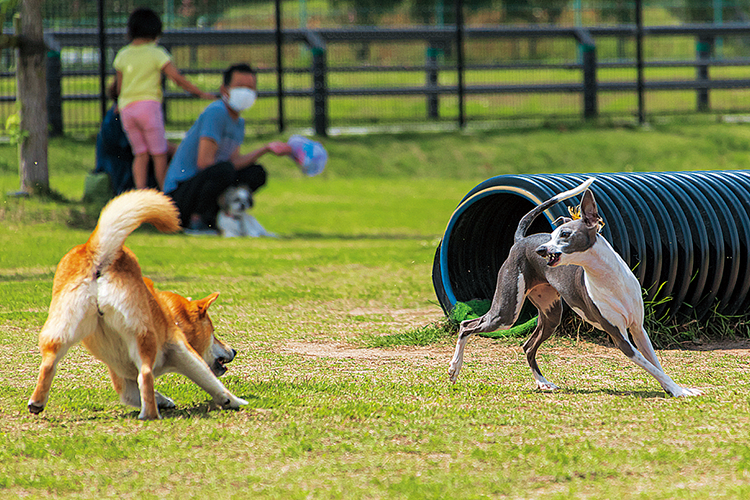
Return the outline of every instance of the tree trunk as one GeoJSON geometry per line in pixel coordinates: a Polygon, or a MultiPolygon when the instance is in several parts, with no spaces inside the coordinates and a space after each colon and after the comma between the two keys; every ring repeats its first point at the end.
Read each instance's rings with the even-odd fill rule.
{"type": "Polygon", "coordinates": [[[47,155],[48,139],[48,118],[46,102],[46,51],[44,47],[42,15],[42,0],[21,0],[19,8],[20,16],[20,47],[17,51],[17,100],[20,116],[20,129],[28,134],[19,143],[19,167],[22,191],[33,194],[49,192],[48,159],[47,155]]]}

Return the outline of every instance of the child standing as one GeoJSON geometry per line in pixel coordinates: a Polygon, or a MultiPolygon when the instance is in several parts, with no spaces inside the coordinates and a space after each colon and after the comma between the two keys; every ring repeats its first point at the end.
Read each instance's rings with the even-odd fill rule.
{"type": "Polygon", "coordinates": [[[131,43],[123,48],[117,53],[113,65],[117,74],[117,84],[119,91],[118,105],[121,115],[122,126],[133,149],[134,158],[132,166],[133,178],[136,189],[147,188],[149,155],[153,158],[155,174],[158,185],[162,190],[167,168],[167,145],[162,108],[161,74],[164,74],[185,90],[204,99],[216,99],[214,95],[202,91],[185,78],[171,61],[171,57],[166,50],[156,44],[158,38],[162,33],[162,24],[160,18],[152,9],[140,8],[132,12],[128,20],[127,33],[131,43]]]}

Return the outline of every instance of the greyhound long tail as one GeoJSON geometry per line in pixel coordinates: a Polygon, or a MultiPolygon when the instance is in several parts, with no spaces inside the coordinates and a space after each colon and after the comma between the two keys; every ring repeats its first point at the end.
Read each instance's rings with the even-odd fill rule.
{"type": "Polygon", "coordinates": [[[99,220],[86,245],[92,254],[93,264],[98,271],[102,271],[112,262],[116,259],[124,244],[125,238],[143,223],[150,223],[162,232],[174,232],[180,229],[180,225],[177,208],[169,197],[155,190],[134,190],[125,193],[113,199],[105,206],[100,215],[99,220]]]}
{"type": "Polygon", "coordinates": [[[559,194],[537,206],[525,215],[520,221],[517,228],[514,239],[517,242],[524,238],[527,230],[539,214],[556,204],[579,194],[585,191],[593,182],[595,178],[591,177],[577,187],[559,194]]]}

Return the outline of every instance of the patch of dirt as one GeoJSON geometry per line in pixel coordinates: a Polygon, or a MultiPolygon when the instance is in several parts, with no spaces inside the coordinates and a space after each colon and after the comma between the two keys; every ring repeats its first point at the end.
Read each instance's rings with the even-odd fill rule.
{"type": "Polygon", "coordinates": [[[750,356],[750,339],[734,339],[732,340],[712,341],[704,343],[686,343],[682,345],[683,349],[693,351],[721,351],[726,354],[730,354],[742,356],[750,356]]]}
{"type": "Polygon", "coordinates": [[[420,347],[408,346],[391,349],[367,348],[357,348],[345,344],[330,342],[306,342],[290,341],[281,346],[279,350],[282,354],[295,354],[313,357],[321,357],[339,359],[350,359],[377,362],[396,359],[441,358],[452,356],[453,347],[444,345],[420,347]]]}
{"type": "MultiPolygon", "coordinates": [[[[285,354],[293,354],[319,358],[344,359],[358,360],[367,365],[380,365],[392,360],[413,361],[415,365],[436,364],[448,364],[453,354],[454,346],[453,342],[426,346],[406,346],[394,348],[359,348],[346,343],[318,341],[314,342],[288,341],[279,347],[278,352],[285,354]]],[[[620,360],[627,365],[630,361],[616,348],[586,341],[577,342],[566,338],[553,338],[540,347],[540,354],[554,355],[559,361],[577,358],[574,364],[585,365],[597,364],[597,359],[609,359],[620,360]]],[[[473,338],[466,347],[465,358],[488,363],[514,359],[525,364],[520,338],[518,345],[510,345],[486,338],[473,338]]],[[[660,358],[670,358],[683,350],[713,352],[721,355],[750,356],[750,340],[732,340],[697,345],[680,350],[674,349],[656,350],[660,358]]]]}
{"type": "MultiPolygon", "coordinates": [[[[446,369],[452,357],[456,340],[455,336],[443,342],[427,346],[403,346],[388,348],[361,348],[351,336],[351,341],[314,338],[288,340],[274,346],[273,350],[279,354],[304,356],[309,359],[329,360],[333,361],[350,360],[364,370],[374,369],[393,363],[415,367],[442,367],[446,369]]],[[[546,367],[554,365],[569,367],[579,370],[586,366],[594,368],[601,367],[603,362],[621,364],[623,368],[638,369],[607,339],[577,339],[567,336],[556,335],[541,346],[538,359],[546,367]]],[[[354,320],[360,331],[367,331],[371,324],[374,331],[387,332],[397,332],[445,320],[441,310],[433,308],[395,310],[390,308],[360,307],[349,310],[343,313],[354,320]]],[[[525,339],[497,340],[477,336],[472,338],[465,351],[465,361],[485,366],[511,364],[526,367],[526,361],[522,346],[525,339]]],[[[657,349],[657,355],[667,366],[672,362],[679,364],[684,362],[680,353],[691,351],[705,352],[705,361],[714,356],[735,356],[743,358],[750,356],[750,340],[736,339],[732,340],[706,342],[702,344],[685,344],[676,349],[657,349]]],[[[348,323],[341,326],[342,331],[346,331],[352,325],[348,323]]],[[[700,363],[700,358],[693,361],[700,363]]]]}

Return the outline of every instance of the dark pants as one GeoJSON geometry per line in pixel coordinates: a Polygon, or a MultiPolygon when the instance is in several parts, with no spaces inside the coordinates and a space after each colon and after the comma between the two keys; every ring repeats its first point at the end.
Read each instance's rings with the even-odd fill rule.
{"type": "Polygon", "coordinates": [[[192,178],[180,183],[176,189],[167,194],[171,196],[180,212],[182,227],[189,227],[192,214],[199,214],[204,223],[213,228],[219,209],[217,201],[220,194],[230,186],[246,185],[253,193],[266,183],[266,170],[260,165],[254,164],[239,170],[235,169],[229,161],[216,164],[201,171],[192,178]]]}

